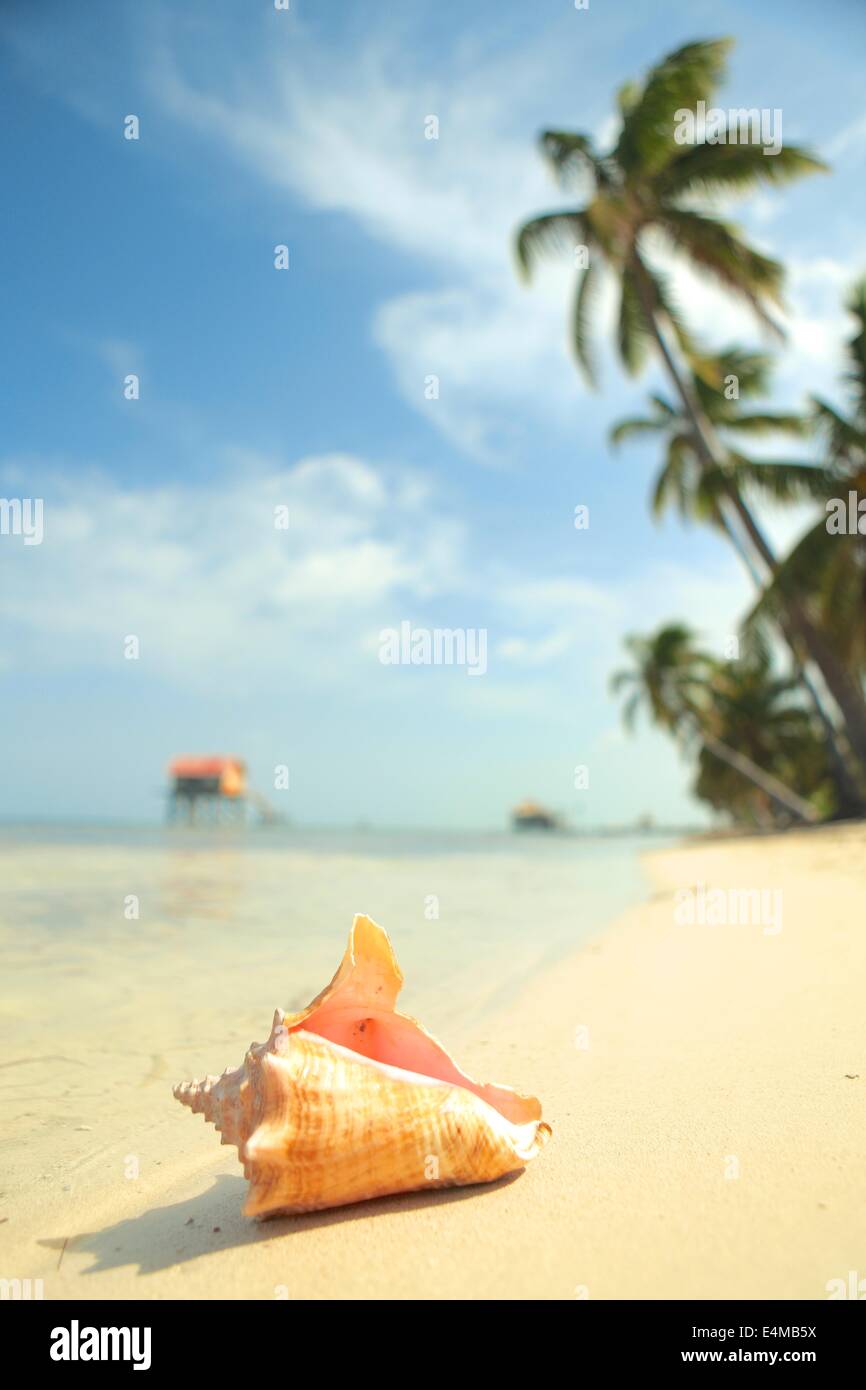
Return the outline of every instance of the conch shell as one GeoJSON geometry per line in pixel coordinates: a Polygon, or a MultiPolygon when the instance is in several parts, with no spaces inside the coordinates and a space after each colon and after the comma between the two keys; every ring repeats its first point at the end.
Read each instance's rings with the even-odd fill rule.
{"type": "Polygon", "coordinates": [[[542,1120],[539,1101],[498,1085],[476,1083],[462,1073],[437,1041],[413,1019],[394,1010],[403,979],[386,932],[368,917],[359,914],[354,920],[344,958],[331,983],[302,1011],[288,1016],[277,1010],[268,1042],[251,1046],[240,1069],[175,1086],[175,1098],[216,1125],[224,1144],[236,1145],[250,1186],[244,1213],[261,1217],[321,1209],[405,1191],[486,1182],[523,1167],[541,1149],[552,1131],[542,1120]]]}

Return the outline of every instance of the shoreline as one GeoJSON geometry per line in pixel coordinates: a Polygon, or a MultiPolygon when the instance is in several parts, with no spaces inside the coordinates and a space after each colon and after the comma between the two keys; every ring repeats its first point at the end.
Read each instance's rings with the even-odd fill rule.
{"type": "Polygon", "coordinates": [[[97,1157],[80,1204],[69,1203],[59,1229],[56,1212],[15,1209],[0,1235],[9,1276],[44,1278],[45,1298],[307,1298],[532,1299],[827,1298],[827,1282],[866,1268],[866,1235],[861,1172],[866,1143],[866,1055],[860,994],[866,971],[865,829],[855,825],[766,837],[703,842],[652,852],[643,862],[656,890],[548,972],[529,983],[518,1003],[486,1024],[456,1058],[472,1076],[539,1094],[554,1137],[523,1173],[492,1185],[413,1194],[258,1224],[240,1215],[246,1186],[234,1149],[220,1149],[212,1129],[171,1103],[169,1076],[152,1080],[167,1089],[164,1115],[154,1129],[124,1140],[143,1161],[138,1180],[100,1185],[97,1157]],[[766,934],[758,923],[690,927],[674,921],[674,894],[699,882],[730,892],[766,888],[782,893],[782,929],[766,934]]]}

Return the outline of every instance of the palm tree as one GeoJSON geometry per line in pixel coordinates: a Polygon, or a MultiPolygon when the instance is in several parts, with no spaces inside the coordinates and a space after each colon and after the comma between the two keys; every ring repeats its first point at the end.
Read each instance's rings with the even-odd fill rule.
{"type": "MultiPolygon", "coordinates": [[[[734,747],[762,768],[772,768],[773,774],[787,785],[796,786],[800,794],[829,812],[833,798],[828,780],[827,751],[808,712],[797,700],[798,683],[794,678],[773,674],[766,651],[754,650],[736,663],[716,663],[707,684],[707,704],[703,716],[724,743],[734,747]]],[[[767,794],[703,746],[698,759],[698,775],[694,788],[696,795],[742,819],[768,824],[779,818],[767,794]]]]}
{"type": "Polygon", "coordinates": [[[847,414],[820,398],[811,399],[811,422],[826,451],[829,467],[823,471],[824,485],[818,494],[824,506],[821,517],[805,534],[779,568],[775,578],[756,607],[750,620],[754,625],[784,609],[789,594],[796,593],[815,613],[832,646],[849,670],[866,673],[866,516],[862,517],[863,529],[837,526],[837,510],[841,506],[846,523],[860,520],[859,503],[866,514],[866,277],[854,286],[845,306],[855,319],[855,331],[847,346],[848,366],[843,378],[850,399],[847,414]],[[849,519],[850,493],[854,495],[855,517],[849,519]]]}
{"type": "Polygon", "coordinates": [[[705,416],[709,420],[724,451],[724,466],[708,469],[702,462],[691,419],[681,405],[660,394],[651,395],[648,415],[623,418],[612,427],[608,435],[612,446],[646,436],[661,437],[665,450],[663,466],[656,480],[650,507],[657,518],[670,508],[676,508],[685,521],[703,521],[724,530],[753,574],[757,575],[749,552],[722,505],[727,489],[765,491],[779,501],[811,500],[826,495],[829,471],[800,461],[757,461],[744,457],[739,448],[741,439],[781,434],[802,437],[808,433],[808,422],[800,413],[753,408],[744,409],[740,401],[752,401],[767,394],[771,370],[770,357],[732,345],[715,355],[700,358],[700,372],[692,371],[690,386],[705,416]]]}
{"type": "MultiPolygon", "coordinates": [[[[743,406],[739,403],[764,395],[768,388],[771,365],[769,357],[732,346],[715,356],[701,359],[702,375],[692,374],[691,387],[725,450],[725,465],[712,469],[702,463],[689,417],[659,393],[650,397],[650,414],[620,420],[610,431],[611,444],[618,445],[627,440],[650,435],[661,436],[664,442],[664,461],[654,487],[651,509],[657,517],[674,506],[685,520],[701,520],[725,532],[760,590],[763,581],[741,533],[721,503],[732,489],[740,494],[760,490],[779,501],[807,500],[826,496],[831,476],[830,470],[801,462],[757,460],[747,458],[736,448],[742,438],[783,433],[802,437],[808,430],[808,421],[800,414],[743,406]]],[[[776,605],[775,618],[791,648],[797,673],[818,715],[827,744],[839,815],[863,815],[866,802],[851,772],[836,729],[802,660],[801,645],[790,627],[784,605],[776,605]]]]}
{"type": "MultiPolygon", "coordinates": [[[[720,681],[720,667],[696,647],[694,634],[686,625],[674,623],[647,637],[635,635],[626,638],[625,644],[633,660],[633,665],[612,675],[611,686],[612,693],[628,692],[623,714],[627,727],[632,727],[639,709],[646,707],[652,721],[669,732],[683,745],[696,744],[702,756],[711,755],[742,778],[787,816],[806,823],[818,819],[815,807],[747,754],[733,747],[715,731],[720,722],[713,705],[726,680],[736,679],[729,674],[720,681]]],[[[773,692],[773,699],[783,692],[782,686],[773,692]]],[[[766,740],[760,750],[767,754],[766,740]]],[[[742,728],[737,728],[737,736],[742,737],[742,728]]],[[[754,731],[750,731],[750,741],[754,742],[754,731]]]]}
{"type": "MultiPolygon", "coordinates": [[[[591,383],[596,376],[589,326],[603,266],[618,279],[620,296],[617,341],[620,355],[628,371],[637,373],[654,343],[692,429],[699,457],[706,469],[720,469],[723,450],[680,362],[682,355],[700,361],[688,332],[673,303],[664,276],[650,259],[652,238],[681,255],[747,304],[762,322],[779,332],[769,310],[781,303],[782,265],[751,248],[734,227],[698,205],[702,197],[748,190],[763,183],[779,183],[826,167],[804,149],[788,144],[770,158],[758,144],[678,144],[675,135],[677,113],[710,99],[724,72],[731,39],[691,43],[667,56],[651,70],[642,84],[629,83],[619,92],[620,133],[613,149],[599,153],[587,134],[548,130],[541,137],[542,150],[565,187],[576,181],[589,196],[582,206],[543,214],[528,221],[518,233],[516,249],[519,266],[527,276],[539,255],[576,247],[586,247],[589,262],[580,274],[572,321],[572,341],[578,363],[591,383]]],[[[866,769],[866,699],[837,656],[792,597],[785,601],[790,628],[818,666],[841,713],[852,750],[866,769]]],[[[773,553],[744,500],[734,487],[725,487],[720,504],[733,512],[769,576],[775,574],[773,553]]]]}

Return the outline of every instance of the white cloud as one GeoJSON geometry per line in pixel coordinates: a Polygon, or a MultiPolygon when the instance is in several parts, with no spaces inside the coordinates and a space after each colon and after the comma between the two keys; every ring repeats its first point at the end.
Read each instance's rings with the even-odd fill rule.
{"type": "MultiPolygon", "coordinates": [[[[528,43],[472,46],[465,34],[433,65],[417,60],[412,17],[370,25],[360,43],[320,45],[301,14],[293,16],[291,44],[275,43],[272,25],[245,29],[243,43],[228,44],[218,23],[180,28],[160,11],[139,38],[152,110],[222,146],[258,178],[305,201],[311,208],[348,214],[370,238],[423,264],[428,286],[381,303],[371,328],[408,403],[466,453],[486,463],[520,457],[538,421],[555,431],[574,433],[578,415],[593,409],[565,352],[572,275],[567,268],[550,269],[528,289],[516,282],[511,246],[514,229],[526,216],[569,201],[556,189],[532,139],[543,110],[554,124],[573,107],[573,14],[539,27],[528,43]],[[440,376],[440,398],[426,401],[423,382],[430,373],[440,376]],[[425,139],[425,120],[434,113],[439,121],[439,139],[425,139]]],[[[824,283],[834,302],[816,307],[807,287],[808,264],[790,257],[790,341],[780,356],[779,386],[795,396],[818,383],[826,391],[838,359],[839,292],[861,268],[854,252],[835,254],[836,206],[821,224],[822,261],[838,267],[840,284],[824,283]]],[[[677,267],[673,283],[692,324],[714,344],[756,340],[757,329],[747,309],[713,285],[708,276],[677,267]]],[[[783,231],[794,247],[803,244],[800,220],[785,223],[786,194],[768,190],[719,209],[744,221],[765,251],[778,255],[783,231]]],[[[615,138],[618,120],[601,70],[596,84],[595,49],[582,46],[584,123],[603,147],[615,138]]],[[[25,32],[9,35],[22,61],[57,82],[64,71],[64,95],[95,120],[89,83],[70,79],[59,47],[37,45],[25,32]]],[[[826,153],[836,160],[862,143],[864,117],[858,114],[826,144],[826,153]]],[[[616,19],[610,14],[597,53],[601,69],[610,62],[616,19]]],[[[610,302],[600,314],[600,340],[609,337],[610,302]]],[[[96,55],[83,53],[83,67],[89,75],[96,55]]],[[[104,100],[98,118],[113,121],[104,100]]],[[[823,197],[835,200],[832,182],[823,197]]]]}
{"type": "Polygon", "coordinates": [[[568,356],[565,332],[566,305],[570,289],[565,276],[559,275],[557,295],[531,292],[505,274],[494,286],[481,283],[437,291],[418,292],[392,299],[379,308],[373,327],[375,341],[386,352],[404,397],[470,457],[487,464],[511,461],[531,444],[541,415],[548,427],[564,432],[574,429],[581,401],[581,386],[568,356]],[[434,374],[438,379],[438,396],[427,399],[424,382],[434,374]]]}
{"type": "Polygon", "coordinates": [[[829,159],[837,161],[844,157],[849,160],[854,156],[861,154],[866,143],[866,112],[856,117],[845,126],[833,137],[826,143],[826,154],[829,159]]]}
{"type": "Polygon", "coordinates": [[[612,588],[602,587],[591,582],[571,577],[546,577],[523,581],[505,581],[499,592],[500,601],[513,613],[533,623],[541,616],[555,614],[560,617],[597,612],[600,617],[609,617],[616,612],[617,602],[612,588]]]}
{"type": "MultiPolygon", "coordinates": [[[[548,35],[527,52],[478,60],[468,83],[459,63],[441,64],[435,82],[420,78],[405,50],[373,34],[358,51],[342,56],[329,51],[325,83],[319,53],[308,45],[300,59],[273,61],[256,83],[203,90],[185,77],[178,57],[165,57],[155,71],[156,93],[172,116],[219,140],[260,177],[305,199],[312,207],[351,214],[366,232],[387,247],[418,257],[440,283],[381,303],[371,328],[407,401],[466,454],[487,464],[521,457],[540,419],[553,433],[573,434],[589,403],[566,350],[573,275],[566,265],[542,270],[529,290],[516,280],[512,246],[513,231],[527,215],[569,202],[556,190],[530,136],[535,124],[526,103],[539,84],[550,85],[556,42],[548,35]],[[439,140],[424,139],[424,121],[433,112],[439,119],[439,140]],[[425,379],[439,377],[439,399],[425,398],[425,379]]],[[[819,262],[792,261],[790,339],[780,358],[779,387],[794,396],[829,381],[837,360],[840,294],[858,269],[828,255],[819,262]]],[[[710,347],[762,339],[750,311],[709,279],[656,247],[656,258],[672,275],[673,290],[693,327],[705,333],[710,347]]],[[[761,193],[740,208],[763,250],[778,253],[766,230],[780,221],[781,195],[761,193]]],[[[616,295],[608,282],[599,314],[598,339],[608,344],[616,295]]],[[[617,118],[609,113],[595,124],[602,144],[614,138],[617,118]]],[[[836,139],[852,142],[860,128],[856,122],[836,139]]]]}
{"type": "Polygon", "coordinates": [[[217,672],[221,685],[241,691],[265,678],[284,683],[298,670],[309,687],[339,687],[360,670],[369,670],[374,633],[407,617],[450,625],[491,625],[492,684],[500,683],[500,703],[556,705],[573,672],[588,673],[599,690],[621,655],[622,633],[680,616],[719,641],[733,630],[749,589],[721,548],[717,569],[695,574],[672,562],[602,585],[568,575],[526,576],[495,557],[480,561],[473,539],[423,475],[404,469],[379,470],[355,456],[327,455],[302,459],[290,467],[245,451],[226,449],[226,467],[206,490],[177,483],[148,489],[122,486],[95,473],[71,482],[68,473],[41,472],[45,504],[45,539],[40,547],[25,547],[9,537],[4,546],[6,577],[0,600],[0,617],[10,634],[9,662],[22,669],[73,668],[121,672],[123,637],[137,635],[148,672],[184,688],[208,688],[217,672]],[[509,670],[518,680],[548,666],[558,670],[553,687],[508,692],[509,670]],[[274,526],[276,507],[288,507],[289,529],[274,526]]]}
{"type": "Polygon", "coordinates": [[[573,647],[576,636],[573,628],[559,629],[537,639],[514,637],[503,640],[499,645],[497,654],[506,661],[519,666],[534,667],[545,666],[563,655],[573,647]]]}
{"type": "Polygon", "coordinates": [[[560,266],[544,271],[530,290],[518,282],[513,254],[513,231],[531,210],[560,201],[532,140],[533,119],[500,98],[503,89],[531,92],[550,67],[550,52],[524,53],[503,73],[501,61],[478,65],[469,86],[456,69],[435,84],[419,82],[407,68],[406,57],[373,39],[345,60],[330,52],[325,84],[315,51],[306,52],[304,61],[272,69],[256,86],[206,92],[186,79],[176,58],[163,58],[154,79],[161,104],[176,119],[221,142],[260,177],[303,198],[314,208],[348,213],[379,243],[419,258],[443,283],[381,303],[373,325],[374,338],[388,357],[405,399],[466,453],[485,462],[513,456],[525,444],[525,418],[569,424],[581,389],[566,351],[567,305],[573,276],[560,266]],[[426,402],[423,382],[431,373],[440,377],[440,399],[426,402]],[[424,121],[431,112],[439,115],[439,139],[424,139],[424,121]]]}
{"type": "MultiPolygon", "coordinates": [[[[388,245],[446,267],[474,273],[486,266],[489,276],[509,258],[507,231],[534,198],[550,191],[530,136],[523,129],[519,137],[502,131],[501,88],[493,110],[483,68],[476,72],[471,95],[456,74],[433,84],[420,82],[406,70],[407,54],[371,39],[363,49],[342,57],[331,50],[323,73],[322,55],[307,47],[300,59],[274,62],[249,86],[235,81],[231,90],[207,91],[186,80],[176,59],[166,55],[154,73],[156,94],[169,113],[211,138],[217,137],[266,181],[300,195],[313,207],[352,214],[369,234],[388,245]],[[431,111],[439,114],[439,139],[425,139],[425,118],[431,111]]],[[[511,127],[519,128],[519,120],[509,115],[511,127]]]]}
{"type": "Polygon", "coordinates": [[[315,686],[358,659],[367,628],[396,602],[420,601],[450,591],[461,574],[462,527],[428,507],[428,491],[411,475],[385,474],[353,456],[333,455],[305,459],[288,468],[246,455],[233,455],[234,466],[206,490],[174,484],[152,489],[124,489],[99,475],[72,482],[62,476],[45,478],[45,539],[39,548],[5,543],[6,579],[0,601],[0,614],[13,636],[10,647],[14,663],[26,668],[55,665],[119,669],[124,636],[137,635],[149,670],[185,685],[207,685],[215,679],[240,687],[266,673],[279,678],[302,666],[305,681],[315,686]],[[274,508],[288,506],[289,530],[275,528],[274,508]]]}

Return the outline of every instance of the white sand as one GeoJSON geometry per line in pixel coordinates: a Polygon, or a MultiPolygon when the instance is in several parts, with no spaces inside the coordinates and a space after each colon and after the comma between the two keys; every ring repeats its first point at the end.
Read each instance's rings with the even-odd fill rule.
{"type": "MultiPolygon", "coordinates": [[[[866,829],[849,827],[772,838],[705,844],[652,856],[656,895],[528,990],[517,1008],[487,1027],[458,1058],[471,1073],[540,1094],[554,1137],[525,1173],[491,1187],[421,1194],[257,1225],[240,1215],[245,1186],[234,1149],[220,1149],[214,1131],[170,1100],[168,1074],[144,1077],[134,1125],[104,1146],[83,1130],[73,1153],[56,1151],[44,1188],[71,1188],[64,1205],[42,1199],[37,1182],[26,1199],[1,1207],[2,1276],[43,1278],[45,1297],[172,1298],[543,1298],[826,1297],[827,1281],[866,1271],[866,1204],[863,1193],[866,1146],[866,829]],[[672,894],[697,882],[715,888],[781,890],[782,931],[765,933],[761,925],[677,926],[672,894]],[[114,1178],[126,1151],[137,1156],[139,1177],[114,1178]]],[[[46,1050],[63,1043],[46,1027],[46,1050]]]]}

